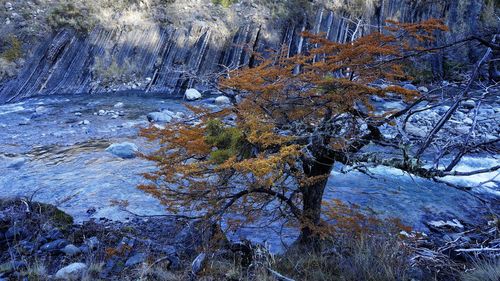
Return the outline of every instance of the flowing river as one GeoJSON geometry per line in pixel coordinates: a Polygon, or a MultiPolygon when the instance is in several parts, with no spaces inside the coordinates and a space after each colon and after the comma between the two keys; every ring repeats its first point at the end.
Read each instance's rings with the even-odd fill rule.
{"type": "MultiPolygon", "coordinates": [[[[26,196],[35,200],[55,204],[68,213],[74,216],[77,222],[102,218],[125,220],[132,215],[121,209],[115,202],[126,200],[129,204],[128,210],[141,215],[164,214],[164,209],[154,198],[135,188],[144,180],[140,174],[155,168],[152,164],[140,158],[123,159],[104,150],[111,144],[126,142],[136,143],[140,151],[146,151],[152,147],[137,135],[139,128],[148,125],[147,113],[167,109],[175,112],[186,111],[180,100],[165,100],[162,96],[131,94],[96,96],[53,96],[34,98],[17,103],[0,106],[0,198],[26,196]]],[[[473,196],[445,185],[407,175],[398,170],[379,167],[370,176],[357,172],[342,174],[338,168],[332,174],[325,196],[327,200],[336,198],[363,206],[375,214],[385,217],[399,217],[406,223],[420,230],[426,230],[425,222],[434,219],[451,219],[456,218],[465,223],[477,221],[486,211],[485,206],[473,196]]],[[[473,190],[475,194],[490,198],[498,203],[500,199],[499,182],[493,181],[473,190]]],[[[490,158],[468,157],[457,170],[467,170],[490,166],[498,160],[490,158]]],[[[271,234],[250,228],[238,234],[258,241],[269,240],[271,234]]],[[[463,179],[448,179],[463,184],[480,184],[495,175],[487,174],[463,179]]]]}

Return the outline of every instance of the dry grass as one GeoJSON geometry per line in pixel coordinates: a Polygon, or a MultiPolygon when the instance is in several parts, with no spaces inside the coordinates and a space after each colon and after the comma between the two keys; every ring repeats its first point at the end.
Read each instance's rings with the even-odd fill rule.
{"type": "Polygon", "coordinates": [[[314,252],[307,253],[299,247],[293,248],[277,260],[276,267],[279,272],[285,273],[298,280],[312,281],[321,280],[354,280],[378,281],[387,280],[406,280],[408,276],[409,268],[408,258],[410,253],[402,241],[394,236],[374,236],[362,235],[357,238],[346,236],[338,237],[333,241],[325,245],[325,250],[320,253],[314,252]]]}
{"type": "Polygon", "coordinates": [[[464,281],[496,281],[500,280],[500,257],[495,260],[478,261],[473,264],[474,269],[468,272],[462,274],[461,279],[464,281]]]}

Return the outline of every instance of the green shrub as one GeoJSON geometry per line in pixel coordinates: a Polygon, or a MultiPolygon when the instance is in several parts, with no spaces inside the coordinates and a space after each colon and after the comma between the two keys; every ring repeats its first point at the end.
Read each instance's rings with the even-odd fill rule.
{"type": "Polygon", "coordinates": [[[217,5],[221,5],[226,8],[227,8],[233,4],[237,3],[239,1],[237,0],[212,0],[213,3],[217,5]]]}
{"type": "Polygon", "coordinates": [[[96,25],[96,20],[94,16],[95,12],[91,5],[85,2],[78,0],[75,1],[71,0],[62,0],[59,4],[54,6],[50,12],[47,18],[49,24],[52,28],[56,28],[67,27],[72,28],[80,32],[86,32],[92,29],[96,25]]]}
{"type": "Polygon", "coordinates": [[[96,58],[93,68],[93,72],[96,78],[102,81],[103,85],[110,85],[117,82],[125,82],[132,81],[135,76],[140,72],[138,67],[132,63],[128,59],[121,63],[118,62],[115,57],[111,58],[109,54],[107,54],[102,58],[96,58]]]}
{"type": "Polygon", "coordinates": [[[22,44],[20,40],[15,36],[10,36],[8,41],[7,42],[7,47],[6,49],[0,56],[2,58],[9,62],[13,62],[22,57],[22,44]]]}
{"type": "Polygon", "coordinates": [[[213,119],[208,122],[206,130],[207,134],[205,138],[206,143],[218,149],[211,153],[211,159],[217,163],[221,163],[225,161],[231,157],[240,154],[244,150],[243,137],[243,132],[233,127],[225,127],[221,121],[217,119],[213,119]]]}

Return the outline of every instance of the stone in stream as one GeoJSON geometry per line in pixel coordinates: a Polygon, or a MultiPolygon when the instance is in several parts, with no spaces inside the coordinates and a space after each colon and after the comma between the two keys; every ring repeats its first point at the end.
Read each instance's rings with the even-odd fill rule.
{"type": "Polygon", "coordinates": [[[138,151],[138,147],[134,143],[124,142],[122,143],[116,143],[109,146],[106,150],[106,151],[111,153],[119,157],[124,159],[128,159],[135,158],[138,151]]]}
{"type": "Polygon", "coordinates": [[[56,279],[69,280],[81,280],[83,274],[86,270],[87,269],[87,265],[83,263],[73,263],[69,265],[58,270],[55,275],[56,279]]]}
{"type": "Polygon", "coordinates": [[[405,84],[403,87],[404,89],[413,91],[417,91],[418,89],[417,87],[412,84],[408,83],[409,84],[405,84]]]}
{"type": "Polygon", "coordinates": [[[124,107],[124,103],[123,102],[119,102],[115,104],[114,107],[115,108],[120,108],[124,107]]]}
{"type": "Polygon", "coordinates": [[[90,123],[90,121],[88,120],[85,120],[81,121],[77,124],[80,125],[89,125],[90,123]]]}
{"type": "Polygon", "coordinates": [[[418,87],[418,91],[422,93],[426,93],[429,92],[428,88],[424,86],[420,86],[422,87],[418,87]]]}
{"type": "Polygon", "coordinates": [[[26,162],[27,160],[25,158],[19,157],[20,158],[15,158],[11,160],[9,164],[7,166],[8,168],[17,169],[21,168],[26,162]]]}
{"type": "Polygon", "coordinates": [[[222,105],[226,105],[231,103],[230,99],[228,97],[224,96],[220,96],[216,98],[214,102],[216,103],[214,104],[222,105]]]}
{"type": "Polygon", "coordinates": [[[172,121],[174,113],[170,111],[166,110],[165,110],[161,112],[152,112],[147,115],[147,118],[149,122],[155,122],[168,123],[172,121]]]}
{"type": "Polygon", "coordinates": [[[39,106],[35,108],[35,112],[38,114],[43,114],[48,112],[50,110],[44,106],[39,106]]]}
{"type": "Polygon", "coordinates": [[[419,137],[425,137],[427,133],[426,133],[425,129],[426,129],[425,127],[423,128],[416,126],[411,123],[408,123],[406,127],[406,131],[410,134],[419,137]]]}
{"type": "Polygon", "coordinates": [[[197,100],[202,98],[202,94],[197,90],[192,88],[188,89],[187,89],[185,93],[185,98],[190,101],[197,100]]]}

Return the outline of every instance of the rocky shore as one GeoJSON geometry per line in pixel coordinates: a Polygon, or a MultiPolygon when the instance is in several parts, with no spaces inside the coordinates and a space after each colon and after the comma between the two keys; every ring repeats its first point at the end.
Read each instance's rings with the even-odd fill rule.
{"type": "MultiPolygon", "coordinates": [[[[105,219],[88,221],[82,224],[74,224],[72,217],[50,205],[22,199],[0,200],[0,280],[199,280],[207,280],[242,280],[221,278],[236,274],[235,269],[247,271],[247,280],[257,280],[264,269],[269,280],[289,280],[271,267],[281,268],[283,261],[262,265],[264,259],[285,259],[286,253],[279,257],[267,252],[265,246],[244,242],[229,242],[219,228],[205,223],[167,217],[151,217],[135,218],[125,223],[109,221],[105,219]],[[218,268],[213,265],[222,262],[232,264],[227,268],[218,268]]],[[[405,274],[413,280],[430,280],[431,276],[450,278],[471,267],[477,257],[491,254],[487,250],[500,248],[499,222],[493,220],[482,226],[465,225],[457,220],[428,222],[431,232],[426,234],[409,230],[400,230],[395,246],[402,247],[409,252],[404,261],[405,274]]],[[[369,238],[379,241],[392,241],[390,229],[375,233],[369,238]]],[[[322,254],[327,256],[343,249],[332,246],[322,254]]],[[[340,234],[339,240],[346,239],[340,234]]]]}
{"type": "Polygon", "coordinates": [[[0,205],[0,246],[2,254],[0,256],[0,280],[135,280],[142,275],[154,274],[152,269],[159,271],[184,273],[194,255],[202,251],[202,246],[208,245],[212,233],[200,224],[166,217],[158,218],[137,218],[126,223],[114,222],[104,219],[74,225],[72,217],[50,205],[29,201],[23,198],[15,200],[1,200],[0,205]]]}

